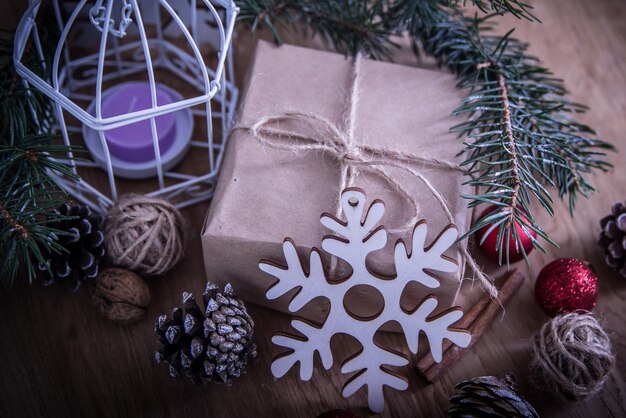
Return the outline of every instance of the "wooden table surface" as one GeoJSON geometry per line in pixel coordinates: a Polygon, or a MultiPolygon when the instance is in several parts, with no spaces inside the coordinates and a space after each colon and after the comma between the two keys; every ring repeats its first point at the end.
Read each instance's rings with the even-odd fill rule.
{"type": "MultiPolygon", "coordinates": [[[[205,282],[200,242],[200,231],[209,202],[184,210],[190,229],[186,259],[163,279],[151,282],[152,302],[144,319],[134,325],[120,326],[99,316],[91,304],[87,287],[74,295],[59,287],[42,287],[38,282],[30,287],[23,282],[0,293],[0,417],[60,416],[69,417],[314,417],[327,410],[337,408],[351,409],[362,416],[369,416],[363,389],[350,399],[341,398],[340,389],[346,380],[336,364],[328,373],[318,366],[311,382],[300,382],[294,370],[278,381],[270,373],[270,362],[277,349],[269,343],[272,331],[288,328],[288,317],[253,305],[249,309],[255,320],[259,356],[249,364],[249,372],[231,387],[212,385],[198,388],[186,379],[170,380],[166,367],[154,363],[153,352],[158,347],[152,325],[157,316],[178,305],[183,291],[202,292],[205,282]]],[[[385,416],[414,417],[441,416],[446,408],[455,383],[474,376],[512,372],[517,375],[520,390],[544,417],[626,416],[626,312],[624,308],[626,281],[605,268],[595,240],[599,231],[598,220],[608,212],[613,202],[626,199],[626,166],[623,153],[609,156],[615,167],[610,173],[593,178],[600,191],[589,200],[580,202],[574,219],[570,218],[564,205],[559,203],[557,219],[542,218],[543,225],[562,246],[547,255],[532,253],[530,268],[520,267],[527,275],[526,281],[509,306],[503,321],[495,323],[470,352],[435,384],[427,385],[417,377],[411,365],[403,371],[409,378],[409,390],[402,392],[387,390],[385,416]],[[534,279],[544,264],[557,257],[574,257],[590,261],[596,267],[601,283],[596,313],[612,337],[619,360],[603,392],[589,401],[573,403],[555,401],[533,389],[527,379],[530,340],[546,319],[533,298],[534,279]]],[[[501,23],[501,30],[516,25],[517,36],[530,42],[532,51],[565,80],[575,99],[589,104],[592,110],[581,118],[597,129],[601,137],[613,142],[619,148],[626,148],[626,3],[622,0],[553,0],[536,3],[536,12],[544,24],[533,24],[508,17],[501,23]]],[[[236,47],[238,72],[243,74],[252,44],[249,35],[242,33],[236,47]]],[[[387,336],[389,344],[405,349],[399,336],[387,336]]],[[[336,345],[343,355],[350,351],[342,339],[336,345]]]]}

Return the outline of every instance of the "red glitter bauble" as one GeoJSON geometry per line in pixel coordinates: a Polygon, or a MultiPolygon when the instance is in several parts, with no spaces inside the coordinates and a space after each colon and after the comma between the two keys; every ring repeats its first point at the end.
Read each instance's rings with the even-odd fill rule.
{"type": "Polygon", "coordinates": [[[567,258],[563,258],[551,262],[544,267],[538,275],[535,287],[535,297],[539,304],[548,315],[554,316],[560,313],[571,312],[579,310],[590,310],[596,305],[597,285],[597,278],[594,272],[585,264],[579,260],[567,258]]]}
{"type": "MultiPolygon", "coordinates": [[[[499,227],[496,227],[489,233],[484,241],[480,246],[486,256],[495,261],[499,261],[499,254],[497,246],[497,239],[499,227]]],[[[527,255],[532,251],[534,247],[531,239],[524,231],[519,223],[515,221],[515,227],[520,238],[523,248],[527,255]]],[[[517,262],[524,258],[522,251],[516,247],[515,240],[512,233],[509,242],[509,262],[517,262]]],[[[490,224],[483,227],[477,231],[476,236],[477,243],[481,241],[492,225],[490,224]]],[[[496,205],[492,205],[483,212],[480,219],[484,218],[496,209],[496,205]]],[[[502,260],[506,262],[506,242],[503,242],[503,251],[502,260]]],[[[527,228],[527,231],[536,239],[537,235],[534,231],[527,228]]],[[[523,218],[526,222],[527,218],[523,218]]]]}

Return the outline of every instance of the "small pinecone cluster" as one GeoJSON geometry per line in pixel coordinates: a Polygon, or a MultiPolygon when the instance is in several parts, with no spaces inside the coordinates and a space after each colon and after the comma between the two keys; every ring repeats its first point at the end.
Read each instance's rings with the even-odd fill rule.
{"type": "Polygon", "coordinates": [[[105,253],[104,236],[102,229],[103,218],[86,206],[75,204],[65,204],[53,210],[56,214],[75,218],[56,221],[47,224],[50,228],[66,232],[70,234],[53,234],[52,238],[68,251],[59,253],[51,252],[44,254],[45,262],[39,265],[39,269],[44,273],[44,284],[49,285],[53,283],[63,283],[72,291],[77,291],[84,279],[94,279],[98,276],[100,262],[105,253]]]}
{"type": "Polygon", "coordinates": [[[196,384],[201,384],[203,380],[212,381],[219,383],[232,384],[233,379],[239,377],[245,370],[249,356],[256,357],[256,347],[253,336],[254,324],[243,303],[234,293],[231,285],[227,284],[222,293],[218,292],[218,286],[208,282],[203,298],[205,309],[201,310],[191,293],[183,293],[183,308],[173,308],[172,318],[163,315],[158,318],[155,329],[162,346],[155,354],[155,361],[168,363],[170,375],[176,377],[184,373],[196,384]]]}
{"type": "Polygon", "coordinates": [[[529,417],[537,418],[539,416],[533,407],[518,394],[513,376],[507,375],[502,377],[492,376],[483,376],[461,382],[455,387],[459,393],[449,398],[453,406],[446,411],[450,417],[529,417]]]}
{"type": "Polygon", "coordinates": [[[626,276],[626,204],[621,203],[617,203],[612,206],[611,214],[602,219],[600,222],[602,230],[598,243],[603,248],[605,255],[604,259],[606,264],[625,278],[626,276]]]}

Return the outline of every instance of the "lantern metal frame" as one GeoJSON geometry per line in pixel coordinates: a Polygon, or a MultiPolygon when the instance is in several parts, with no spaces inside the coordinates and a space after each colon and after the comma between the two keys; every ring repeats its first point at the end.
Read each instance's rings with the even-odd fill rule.
{"type": "MultiPolygon", "coordinates": [[[[59,27],[60,35],[49,71],[50,79],[41,78],[22,63],[22,57],[29,41],[33,43],[43,63],[44,58],[36,21],[42,0],[32,0],[16,30],[13,62],[24,82],[48,96],[53,102],[57,130],[66,145],[71,146],[70,133],[80,134],[83,126],[71,126],[66,123],[65,111],[98,135],[103,148],[110,195],[83,180],[76,181],[58,173],[50,173],[60,185],[78,200],[103,214],[118,199],[117,181],[104,132],[108,130],[149,119],[156,164],[157,189],[147,194],[172,200],[180,208],[211,198],[213,194],[229,130],[232,124],[239,91],[230,78],[234,77],[231,45],[238,8],[231,0],[181,0],[187,6],[185,22],[171,4],[174,0],[153,0],[154,34],[148,35],[138,0],[79,0],[65,22],[59,0],[53,0],[54,15],[59,27]],[[166,113],[177,112],[186,109],[206,124],[206,138],[200,141],[191,138],[190,147],[204,149],[208,158],[208,172],[196,176],[173,169],[164,170],[157,134],[155,118],[166,113]],[[106,118],[102,118],[103,83],[140,75],[144,72],[149,83],[152,104],[150,108],[106,118]],[[67,43],[68,36],[80,13],[86,13],[101,35],[97,52],[74,59],[67,43]],[[159,106],[156,101],[155,69],[163,69],[189,84],[197,92],[195,96],[159,106]],[[198,7],[206,7],[204,16],[211,16],[211,30],[216,31],[218,45],[212,45],[217,53],[216,67],[211,69],[200,51],[199,26],[207,23],[199,18],[198,7]],[[186,41],[191,53],[174,44],[161,27],[161,7],[166,11],[186,41]],[[221,141],[213,141],[213,118],[221,121],[221,141]],[[133,24],[139,39],[119,44],[133,24]],[[77,102],[95,102],[95,116],[77,102]],[[95,85],[95,94],[85,94],[78,91],[95,85]],[[85,68],[92,68],[78,76],[75,72],[85,68]],[[217,103],[220,109],[214,112],[210,103],[217,103]],[[174,184],[166,185],[165,179],[174,184]]],[[[62,160],[70,164],[75,175],[79,167],[99,167],[96,162],[77,160],[71,152],[62,160]]]]}

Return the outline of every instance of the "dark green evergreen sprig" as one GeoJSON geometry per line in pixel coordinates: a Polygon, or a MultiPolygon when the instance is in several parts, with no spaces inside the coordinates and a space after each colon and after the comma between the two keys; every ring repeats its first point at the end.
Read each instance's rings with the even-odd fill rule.
{"type": "Polygon", "coordinates": [[[360,52],[379,58],[387,58],[392,44],[385,36],[408,33],[416,44],[459,77],[458,87],[468,92],[467,96],[453,114],[466,116],[468,120],[450,129],[465,138],[463,155],[467,157],[463,164],[470,178],[467,183],[476,188],[476,194],[468,196],[470,208],[485,204],[496,205],[496,210],[479,220],[461,239],[467,238],[486,225],[491,225],[490,231],[497,230],[500,261],[508,263],[510,237],[526,257],[515,223],[520,225],[535,247],[545,251],[538,240],[532,239],[531,230],[547,241],[556,245],[536,222],[531,206],[535,200],[552,216],[554,200],[548,188],[556,188],[561,199],[567,198],[572,215],[579,195],[587,197],[594,189],[588,178],[590,173],[610,167],[603,156],[605,151],[614,150],[611,145],[598,139],[591,128],[574,120],[576,113],[585,112],[585,107],[569,100],[562,81],[554,77],[536,58],[528,54],[526,44],[512,37],[512,31],[503,36],[494,35],[492,24],[495,17],[508,13],[520,18],[539,21],[531,12],[532,7],[516,0],[472,0],[472,4],[485,14],[471,18],[465,17],[461,9],[467,2],[458,0],[381,0],[372,2],[356,1],[342,2],[342,7],[355,13],[338,13],[335,2],[305,0],[301,1],[241,0],[242,19],[256,26],[260,23],[267,25],[279,41],[276,24],[294,25],[302,19],[340,52],[353,56],[360,52]],[[326,24],[341,15],[340,24],[326,24]],[[307,16],[309,10],[315,10],[315,20],[307,16]]]}
{"type": "Polygon", "coordinates": [[[553,199],[547,186],[555,187],[561,199],[567,196],[572,215],[578,195],[587,196],[595,190],[588,180],[588,174],[594,170],[606,170],[610,165],[602,158],[604,150],[612,149],[611,145],[598,139],[592,129],[576,121],[572,116],[585,110],[584,106],[568,101],[562,81],[553,77],[551,72],[540,64],[537,58],[528,54],[526,44],[512,37],[512,30],[503,36],[493,35],[489,23],[493,16],[469,19],[456,9],[438,7],[431,14],[437,17],[437,23],[430,22],[429,29],[417,30],[412,34],[419,37],[426,52],[434,56],[440,64],[446,66],[459,75],[459,88],[468,90],[468,95],[452,114],[466,115],[468,120],[451,129],[468,139],[465,143],[466,167],[471,178],[467,183],[477,188],[477,194],[465,197],[471,200],[470,208],[486,203],[495,205],[497,209],[476,222],[463,238],[474,233],[486,225],[497,232],[500,261],[508,262],[510,237],[526,257],[517,228],[512,227],[516,222],[532,241],[534,246],[545,252],[540,243],[527,232],[532,230],[547,241],[556,245],[536,222],[531,207],[532,201],[538,201],[543,209],[553,216],[553,199]]]}
{"type": "MultiPolygon", "coordinates": [[[[470,0],[472,1],[463,0],[463,5],[465,6],[469,3],[475,6],[484,13],[493,13],[501,15],[509,13],[520,19],[525,19],[539,22],[539,20],[532,12],[533,6],[514,0],[470,0]]],[[[460,0],[456,0],[456,5],[460,4],[460,0]]]]}
{"type": "Polygon", "coordinates": [[[0,264],[0,284],[9,285],[13,283],[20,272],[24,270],[30,283],[36,275],[38,266],[45,261],[43,254],[46,252],[59,253],[67,251],[52,238],[55,235],[68,235],[68,231],[61,231],[47,226],[53,222],[71,218],[61,215],[55,214],[53,210],[58,207],[60,197],[49,198],[49,182],[45,181],[41,183],[23,183],[18,186],[18,182],[14,182],[13,188],[5,188],[4,184],[0,185],[3,192],[0,198],[0,217],[2,221],[0,228],[0,250],[2,257],[0,264]],[[36,205],[31,203],[37,201],[36,205]]]}
{"type": "Polygon", "coordinates": [[[298,25],[294,27],[308,31],[311,36],[318,34],[327,42],[331,44],[339,51],[350,56],[355,56],[360,52],[366,55],[381,59],[389,58],[390,48],[396,46],[390,37],[395,33],[394,28],[390,28],[386,20],[381,18],[386,14],[386,2],[382,1],[367,2],[360,1],[308,0],[301,1],[293,0],[282,1],[268,0],[242,0],[237,2],[240,9],[239,20],[249,23],[254,31],[260,24],[266,26],[270,31],[278,45],[282,42],[277,25],[281,24],[286,26],[304,22],[304,26],[298,25]]]}
{"type": "MultiPolygon", "coordinates": [[[[35,277],[38,265],[44,261],[43,253],[58,253],[66,250],[52,237],[68,233],[48,227],[51,223],[70,218],[57,214],[54,209],[69,199],[50,175],[52,171],[77,180],[66,157],[68,152],[76,150],[64,145],[59,145],[51,131],[53,120],[51,103],[47,97],[35,89],[29,89],[16,72],[12,59],[13,51],[13,36],[11,32],[1,31],[0,36],[0,255],[0,283],[7,285],[12,284],[18,275],[25,273],[30,283],[35,277]],[[52,157],[66,158],[61,161],[52,157]]],[[[46,77],[51,55],[56,44],[54,33],[48,24],[37,25],[45,60],[40,59],[32,42],[26,47],[22,60],[27,67],[42,77],[46,77]]]]}

